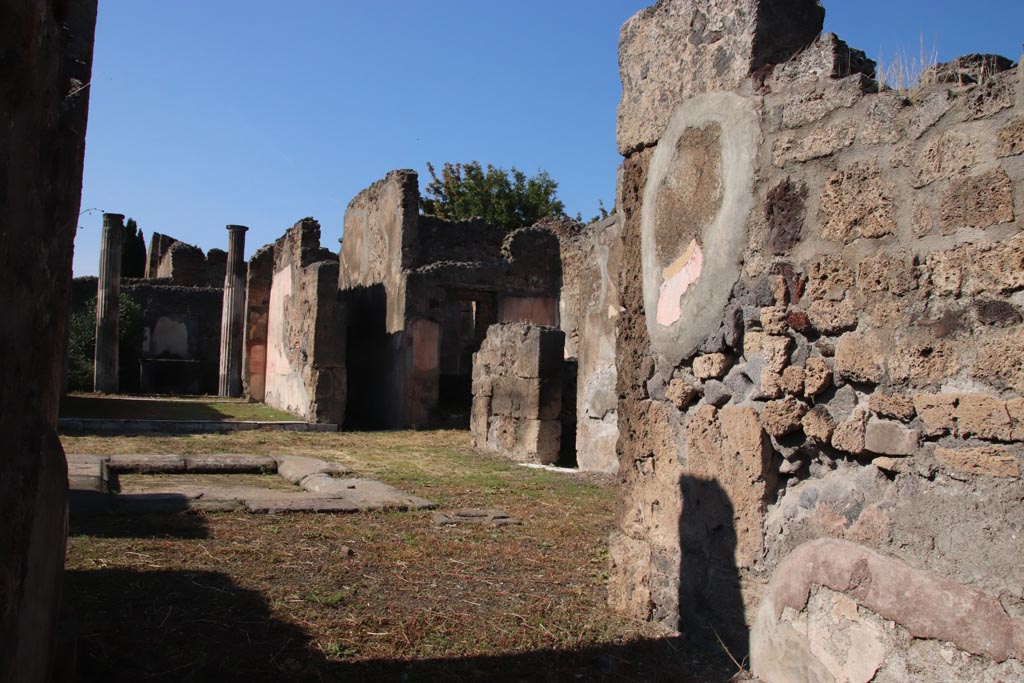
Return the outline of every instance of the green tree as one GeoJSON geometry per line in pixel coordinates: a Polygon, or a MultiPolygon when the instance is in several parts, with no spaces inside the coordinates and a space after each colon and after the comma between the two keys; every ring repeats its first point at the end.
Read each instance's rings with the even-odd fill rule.
{"type": "Polygon", "coordinates": [[[564,205],[557,197],[557,183],[542,169],[533,178],[513,167],[508,170],[491,165],[483,166],[476,161],[466,163],[445,163],[439,178],[432,163],[426,163],[431,179],[420,201],[422,212],[450,220],[463,220],[478,216],[493,225],[499,226],[509,231],[536,223],[539,219],[550,216],[565,216],[564,205]]]}
{"type": "Polygon", "coordinates": [[[123,228],[122,237],[121,268],[121,277],[140,278],[144,276],[146,260],[146,247],[143,233],[133,218],[128,218],[123,228]]]}
{"type": "MultiPolygon", "coordinates": [[[[72,312],[69,323],[68,366],[68,388],[72,391],[93,391],[96,314],[96,298],[92,297],[79,310],[72,312]]],[[[119,360],[123,370],[137,373],[137,361],[143,338],[141,306],[128,295],[122,292],[119,299],[119,360]]]]}

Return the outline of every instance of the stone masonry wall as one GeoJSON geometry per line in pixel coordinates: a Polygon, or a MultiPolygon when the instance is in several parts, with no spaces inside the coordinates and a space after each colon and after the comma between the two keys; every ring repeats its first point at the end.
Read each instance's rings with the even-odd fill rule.
{"type": "Polygon", "coordinates": [[[0,34],[5,67],[0,74],[0,292],[5,306],[0,336],[0,506],[0,680],[33,683],[74,678],[64,665],[74,659],[68,639],[58,650],[58,625],[66,533],[67,469],[63,451],[55,430],[66,348],[74,239],[79,215],[96,9],[96,1],[67,2],[34,0],[4,0],[0,34]]]}
{"type": "Polygon", "coordinates": [[[347,206],[338,284],[342,299],[349,302],[350,365],[357,370],[349,377],[352,390],[363,397],[350,416],[354,425],[378,427],[426,427],[442,417],[439,412],[443,381],[450,397],[465,391],[462,381],[468,382],[468,365],[462,359],[472,351],[490,323],[501,321],[556,325],[558,321],[557,295],[561,279],[558,239],[550,229],[524,228],[507,233],[477,220],[454,222],[419,214],[418,176],[414,171],[397,170],[358,194],[347,206]]]}
{"type": "Polygon", "coordinates": [[[293,413],[311,422],[341,424],[344,418],[346,394],[345,350],[345,315],[337,290],[337,265],[334,254],[320,247],[320,225],[308,217],[294,225],[274,244],[274,272],[269,300],[266,358],[265,401],[268,405],[293,413]]]}
{"type": "MultiPolygon", "coordinates": [[[[121,291],[140,305],[142,320],[142,347],[137,355],[144,363],[149,359],[173,359],[198,361],[200,365],[198,373],[199,386],[193,388],[199,393],[216,394],[218,379],[220,322],[223,294],[222,289],[209,287],[186,287],[154,283],[149,279],[123,280],[121,291]]],[[[138,377],[141,369],[137,366],[122,371],[134,373],[138,377]]],[[[151,386],[152,390],[159,392],[167,390],[160,386],[151,386]]]]}
{"type": "Polygon", "coordinates": [[[207,255],[198,247],[188,244],[169,236],[153,232],[150,242],[145,275],[146,279],[166,279],[179,286],[223,287],[226,267],[226,252],[220,249],[211,249],[207,255]]]}
{"type": "Polygon", "coordinates": [[[338,287],[342,290],[383,284],[387,295],[387,332],[392,333],[404,330],[405,316],[405,270],[415,263],[415,248],[419,197],[417,173],[398,169],[353,197],[346,210],[344,220],[344,238],[339,258],[340,266],[338,287]]]}
{"type": "Polygon", "coordinates": [[[873,64],[832,35],[821,36],[815,2],[732,0],[714,3],[664,1],[626,22],[620,47],[624,89],[619,121],[620,148],[625,154],[620,207],[623,225],[618,373],[621,472],[626,490],[612,542],[611,604],[713,643],[713,628],[737,655],[750,651],[755,672],[768,682],[792,680],[797,671],[823,672],[818,680],[906,680],[915,671],[934,672],[927,680],[955,680],[984,675],[1020,678],[1024,582],[1018,537],[1024,518],[1020,502],[1024,428],[1024,298],[1024,188],[1024,86],[1019,68],[988,74],[980,84],[941,83],[910,92],[874,92],[873,64]],[[946,605],[903,590],[900,576],[921,583],[923,596],[944,592],[946,605]],[[952,609],[949,603],[996,606],[998,620],[985,611],[952,609]],[[849,546],[801,545],[829,537],[849,546]],[[850,558],[847,574],[827,558],[850,558]]]}
{"type": "Polygon", "coordinates": [[[147,279],[153,279],[158,277],[161,262],[170,246],[177,242],[177,239],[161,233],[153,232],[150,239],[150,243],[148,249],[144,277],[147,279]]]}
{"type": "Polygon", "coordinates": [[[473,402],[471,420],[473,446],[498,452],[518,462],[553,464],[558,460],[561,441],[562,376],[564,333],[554,328],[535,326],[523,323],[504,323],[491,326],[479,351],[473,357],[473,402]]]}
{"type": "Polygon", "coordinates": [[[617,324],[620,314],[618,280],[622,250],[621,225],[616,216],[586,228],[580,239],[577,315],[578,340],[577,347],[578,361],[576,443],[577,462],[580,469],[616,472],[619,464],[616,449],[618,434],[618,419],[616,381],[616,365],[617,324]]]}

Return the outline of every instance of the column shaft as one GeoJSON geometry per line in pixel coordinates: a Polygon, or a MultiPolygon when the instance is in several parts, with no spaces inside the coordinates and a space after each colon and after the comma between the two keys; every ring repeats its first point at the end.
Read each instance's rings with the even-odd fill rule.
{"type": "Polygon", "coordinates": [[[241,395],[242,383],[241,379],[245,302],[245,281],[246,265],[244,258],[245,226],[229,225],[229,245],[223,296],[220,355],[219,384],[219,395],[223,397],[237,397],[241,395]]]}
{"type": "Polygon", "coordinates": [[[96,325],[94,365],[94,390],[99,392],[116,393],[119,387],[119,308],[121,257],[124,216],[119,214],[104,214],[96,305],[96,325]]]}

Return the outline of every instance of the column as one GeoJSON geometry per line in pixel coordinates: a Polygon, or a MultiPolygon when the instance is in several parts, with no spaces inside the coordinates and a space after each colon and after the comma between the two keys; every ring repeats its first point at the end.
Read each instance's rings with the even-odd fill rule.
{"type": "Polygon", "coordinates": [[[245,274],[244,247],[246,227],[238,225],[228,225],[229,245],[223,296],[220,355],[219,384],[219,395],[223,397],[237,397],[241,395],[241,376],[244,322],[245,296],[245,274]]]}
{"type": "Polygon", "coordinates": [[[119,305],[121,256],[124,216],[120,214],[104,213],[103,223],[96,307],[96,325],[94,365],[94,392],[117,393],[119,385],[119,305]]]}

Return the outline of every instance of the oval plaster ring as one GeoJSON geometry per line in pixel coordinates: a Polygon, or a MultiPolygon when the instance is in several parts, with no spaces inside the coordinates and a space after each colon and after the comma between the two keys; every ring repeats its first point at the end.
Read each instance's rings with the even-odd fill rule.
{"type": "Polygon", "coordinates": [[[702,341],[717,330],[734,285],[739,278],[747,236],[747,225],[754,202],[755,167],[760,139],[759,104],[734,93],[720,92],[695,96],[677,107],[651,159],[641,212],[641,254],[646,322],[653,350],[673,364],[694,354],[702,341]],[[664,270],[657,260],[658,194],[672,165],[678,140],[687,129],[716,124],[721,128],[720,144],[723,196],[716,218],[703,227],[691,256],[677,269],[673,267],[685,253],[664,270]],[[659,301],[663,299],[662,285],[674,279],[670,287],[679,291],[678,314],[673,303],[666,298],[661,320],[669,324],[659,324],[659,301]]]}

